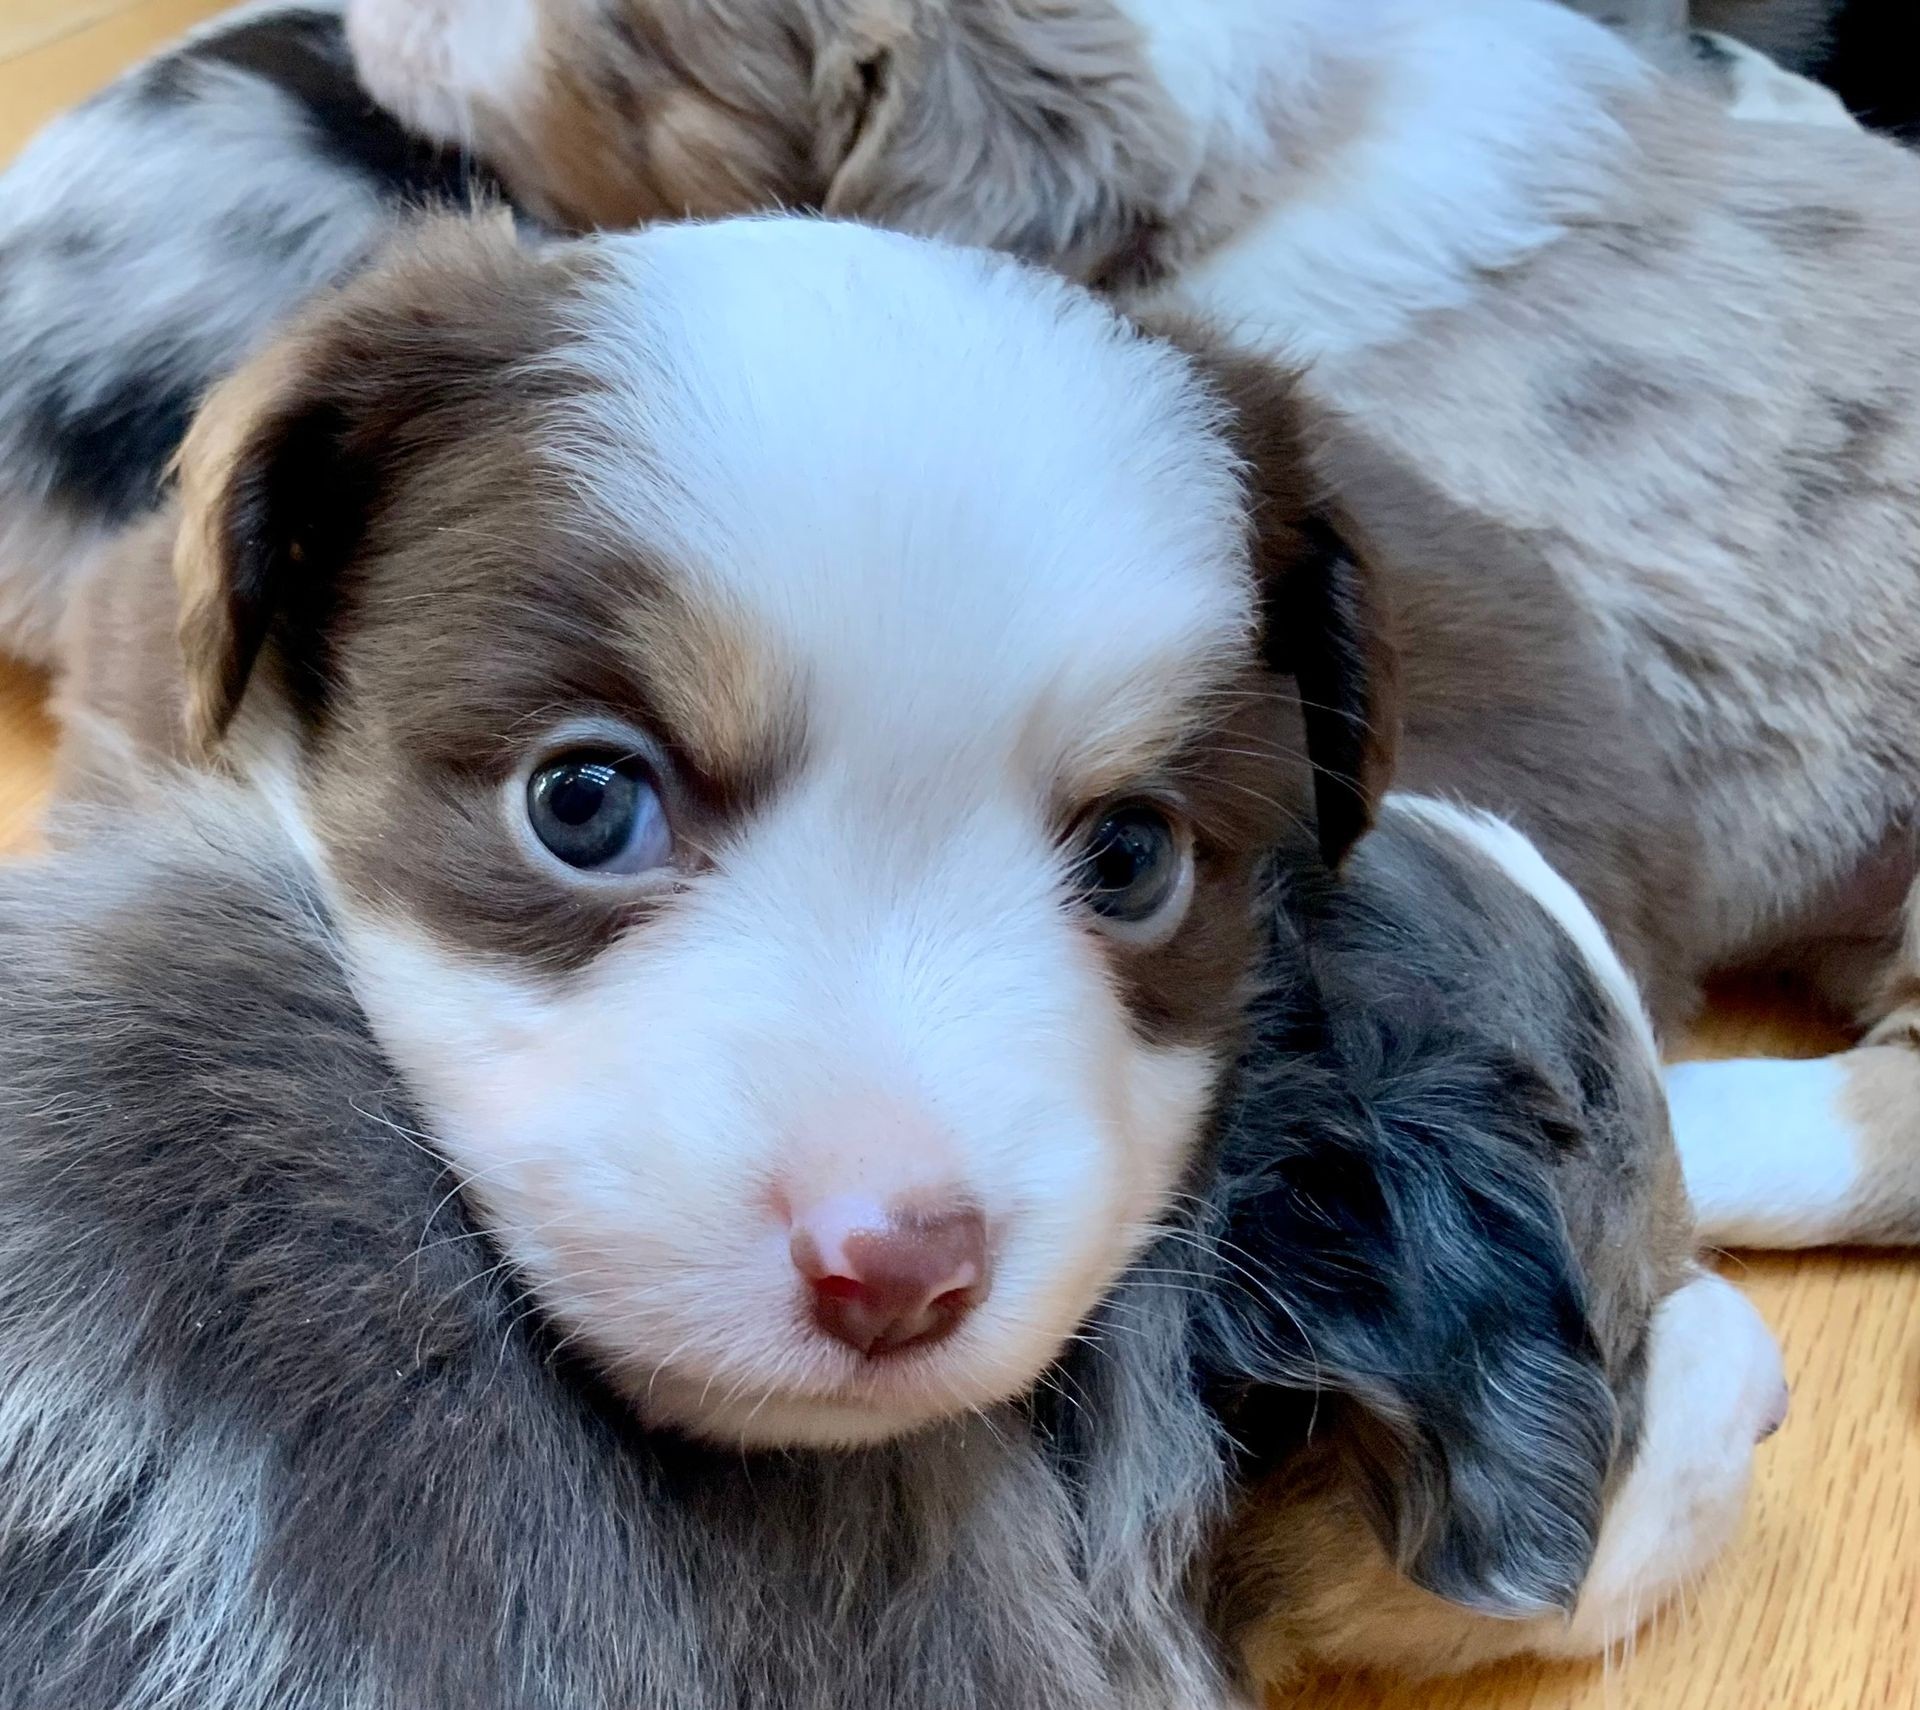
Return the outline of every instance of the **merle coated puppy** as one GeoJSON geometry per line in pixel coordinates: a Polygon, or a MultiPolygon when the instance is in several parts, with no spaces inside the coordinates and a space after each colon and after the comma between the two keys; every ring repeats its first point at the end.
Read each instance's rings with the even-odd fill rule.
{"type": "Polygon", "coordinates": [[[68,589],[121,527],[155,507],[169,461],[201,396],[314,291],[353,272],[411,209],[493,193],[491,177],[461,153],[412,138],[359,88],[336,4],[318,3],[246,9],[197,33],[46,128],[0,179],[0,637],[9,649],[46,661],[68,589]]]}

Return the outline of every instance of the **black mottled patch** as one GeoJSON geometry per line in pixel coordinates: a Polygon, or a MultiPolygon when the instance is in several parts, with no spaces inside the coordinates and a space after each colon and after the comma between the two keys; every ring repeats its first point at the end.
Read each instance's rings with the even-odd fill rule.
{"type": "Polygon", "coordinates": [[[364,177],[395,198],[469,202],[477,196],[497,196],[500,188],[489,172],[460,153],[435,146],[411,134],[368,96],[356,79],[341,17],[325,11],[287,11],[240,23],[159,61],[145,73],[139,92],[148,101],[166,104],[190,103],[201,95],[200,69],[217,65],[245,72],[280,90],[305,112],[317,147],[327,159],[364,177]]]}
{"type": "Polygon", "coordinates": [[[83,226],[75,225],[59,231],[52,236],[47,246],[50,255],[61,262],[84,265],[102,261],[109,248],[109,236],[103,232],[83,226]]]}
{"type": "Polygon", "coordinates": [[[224,215],[216,231],[220,241],[237,252],[248,255],[270,255],[277,263],[290,263],[303,251],[314,245],[332,229],[333,222],[328,215],[318,215],[306,220],[289,223],[246,213],[224,215]]]}
{"type": "Polygon", "coordinates": [[[1901,417],[1896,410],[1876,400],[1836,397],[1830,400],[1831,409],[1842,434],[1840,457],[1858,471],[1864,472],[1877,465],[1884,442],[1900,427],[1901,417]]]}
{"type": "Polygon", "coordinates": [[[201,388],[182,380],[177,374],[134,372],[122,375],[108,391],[84,400],[63,395],[54,382],[24,404],[22,438],[39,447],[50,465],[46,478],[50,496],[61,504],[110,524],[123,524],[152,508],[164,488],[170,461],[188,428],[201,388]]]}

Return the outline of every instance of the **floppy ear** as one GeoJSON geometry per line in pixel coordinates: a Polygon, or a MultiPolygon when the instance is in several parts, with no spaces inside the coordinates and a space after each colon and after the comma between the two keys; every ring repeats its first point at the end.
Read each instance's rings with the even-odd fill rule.
{"type": "Polygon", "coordinates": [[[1400,1572],[1420,1587],[1471,1610],[1514,1618],[1573,1608],[1593,1557],[1619,1438],[1619,1406],[1587,1313],[1583,1279],[1554,1198],[1547,1153],[1580,1142],[1556,1093],[1524,1062],[1478,1040],[1402,1055],[1382,1028],[1372,1065],[1353,1062],[1315,1087],[1288,1082],[1290,1143],[1273,1143],[1274,1114],[1240,1118],[1265,1129],[1255,1174],[1237,1180],[1225,1229],[1238,1274],[1260,1279],[1256,1290],[1223,1289],[1207,1355],[1245,1415],[1233,1421],[1239,1440],[1257,1455],[1265,1410],[1304,1390],[1319,1398],[1321,1440],[1333,1440],[1376,1531],[1400,1572]]]}
{"type": "Polygon", "coordinates": [[[1400,729],[1397,661],[1375,575],[1335,507],[1324,501],[1310,462],[1293,375],[1274,363],[1233,351],[1191,321],[1147,321],[1145,329],[1178,345],[1196,365],[1224,406],[1228,431],[1241,457],[1248,496],[1254,560],[1262,607],[1262,651],[1268,667],[1297,681],[1308,753],[1313,770],[1320,852],[1335,867],[1368,828],[1391,779],[1400,729]]]}
{"type": "Polygon", "coordinates": [[[324,702],[331,672],[326,645],[354,557],[393,458],[465,432],[478,383],[520,354],[541,317],[527,289],[543,264],[515,249],[506,221],[448,219],[427,224],[388,259],[318,308],[211,395],[186,439],[180,457],[182,515],[174,558],[186,679],[188,738],[204,754],[220,742],[264,653],[275,655],[281,691],[308,717],[324,702]]]}
{"type": "Polygon", "coordinates": [[[817,167],[827,183],[824,211],[1003,250],[1080,277],[1144,268],[1139,258],[1165,220],[1176,164],[1191,150],[1186,127],[1149,67],[1140,33],[1115,7],[1061,6],[1054,0],[1002,0],[993,6],[956,6],[912,0],[865,0],[817,53],[814,79],[817,167]]]}
{"type": "Polygon", "coordinates": [[[317,645],[328,624],[326,608],[364,519],[368,470],[354,448],[346,411],[328,392],[323,354],[302,338],[278,348],[214,393],[185,444],[181,459],[182,520],[174,557],[187,694],[186,725],[190,743],[204,755],[214,750],[230,724],[271,631],[279,632],[288,687],[306,698],[317,692],[326,675],[317,645]]]}
{"type": "Polygon", "coordinates": [[[1370,826],[1391,779],[1398,734],[1397,665],[1374,599],[1370,576],[1329,517],[1311,514],[1287,529],[1263,523],[1256,507],[1257,553],[1263,588],[1263,656],[1271,669],[1296,679],[1308,756],[1313,768],[1318,837],[1323,860],[1335,867],[1370,826]]]}

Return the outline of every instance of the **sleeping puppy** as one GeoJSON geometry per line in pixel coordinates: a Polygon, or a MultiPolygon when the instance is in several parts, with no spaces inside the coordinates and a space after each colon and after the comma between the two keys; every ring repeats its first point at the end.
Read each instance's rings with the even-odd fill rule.
{"type": "MultiPolygon", "coordinates": [[[[58,659],[61,614],[102,553],[158,506],[167,466],[197,400],[316,290],[357,270],[400,221],[430,204],[510,196],[525,222],[575,227],[868,199],[860,188],[864,53],[887,40],[887,10],[803,3],[795,15],[672,4],[622,10],[546,0],[538,7],[363,5],[352,20],[377,105],[355,73],[339,0],[246,7],[206,26],[52,125],[0,178],[0,646],[45,665],[58,659]]],[[[1110,169],[1153,172],[1180,150],[1146,78],[1118,78],[1104,97],[1116,134],[1110,169]]],[[[978,74],[1020,85],[1019,54],[1045,45],[985,24],[978,43],[961,30],[926,63],[958,99],[978,74]]],[[[1032,164],[1012,153],[952,178],[943,153],[927,186],[945,197],[971,186],[935,224],[953,225],[968,197],[1029,198],[1032,164]]],[[[1106,64],[1120,35],[1092,28],[1061,44],[1045,75],[1063,89],[1106,64]]],[[[1718,59],[1737,68],[1747,104],[1803,105],[1808,86],[1759,61],[1718,59]]],[[[1044,258],[1057,253],[1058,231],[1026,245],[1044,258]]],[[[913,31],[932,32],[940,13],[927,6],[913,31]]],[[[989,126],[975,146],[1006,154],[989,126]]],[[[1073,194],[1065,180],[1039,201],[1073,194]]]]}
{"type": "Polygon", "coordinates": [[[312,293],[359,267],[413,207],[438,200],[468,201],[491,181],[463,156],[408,135],[357,87],[337,4],[317,3],[248,9],[191,36],[46,129],[0,179],[0,645],[43,664],[54,658],[54,635],[70,589],[124,526],[155,509],[165,470],[199,398],[312,293]]]}
{"type": "MultiPolygon", "coordinates": [[[[1202,1548],[1238,1493],[1247,1583],[1292,1579],[1305,1515],[1372,1597],[1383,1574],[1466,1654],[1607,1639],[1699,1565],[1736,1516],[1752,1445],[1779,1410],[1778,1357],[1724,1285],[1698,1278],[1644,1014],[1593,920],[1515,834],[1449,808],[1396,805],[1336,884],[1326,876],[1373,815],[1394,724],[1365,572],[1313,508],[1300,454],[1273,417],[1259,446],[1194,366],[1070,286],[1000,259],[848,226],[763,219],[525,252],[497,228],[440,227],[327,303],[217,394],[188,440],[175,556],[186,622],[148,634],[146,666],[109,638],[81,727],[113,733],[113,690],[173,661],[182,740],[248,778],[310,870],[353,1002],[532,1312],[645,1424],[727,1450],[877,1445],[985,1410],[996,1443],[1036,1408],[1098,1524],[1042,1549],[1091,1579],[1123,1680],[1193,1653],[1161,1633],[1189,1594],[1266,1670],[1315,1653],[1332,1609],[1211,1588],[1202,1548]],[[1299,1462],[1315,1406],[1346,1418],[1339,1464],[1299,1462]],[[1158,1320],[1142,1301],[1182,1302],[1182,1338],[1114,1366],[1158,1320]],[[1252,552],[1238,468],[1253,456],[1264,488],[1252,552]]],[[[153,764],[125,725],[120,787],[153,764]]]]}
{"type": "MultiPolygon", "coordinates": [[[[1920,933],[1909,928],[1920,802],[1920,693],[1906,584],[1920,569],[1920,417],[1901,377],[1920,369],[1919,162],[1853,128],[1743,123],[1653,69],[1615,34],[1549,0],[1084,1],[1072,6],[892,4],[847,15],[805,5],[806,29],[735,16],[727,63],[763,68],[743,86],[686,80],[681,101],[658,99],[660,67],[680,65],[681,9],[670,4],[449,5],[402,43],[387,0],[359,0],[348,20],[370,85],[418,124],[463,114],[480,136],[505,112],[528,138],[586,125],[627,98],[737,140],[728,158],[756,159],[775,114],[811,113],[819,199],[845,213],[995,244],[1111,285],[1134,311],[1211,318],[1249,355],[1300,370],[1321,476],[1380,564],[1410,673],[1408,779],[1514,816],[1599,910],[1668,1030],[1686,1018],[1704,975],[1733,965],[1807,969],[1824,999],[1861,1017],[1870,1045],[1827,1065],[1699,1067],[1682,1076],[1681,1148],[1701,1173],[1706,1229],[1715,1240],[1910,1240],[1920,1235],[1920,933]],[[484,16],[522,47],[480,66],[448,21],[484,16]],[[1750,1114],[1764,1105],[1784,1122],[1756,1136],[1750,1114]]],[[[556,148],[556,196],[576,179],[556,148]]]]}
{"type": "Polygon", "coordinates": [[[1652,1031],[1636,990],[1589,909],[1511,825],[1431,798],[1394,794],[1338,879],[1310,866],[1288,870],[1286,918],[1308,972],[1304,998],[1267,1000],[1226,1134],[1224,1255],[1283,1281],[1265,1318],[1242,1316],[1214,1361],[1229,1373],[1263,1372],[1269,1386],[1236,1392],[1224,1415],[1236,1440],[1260,1450],[1238,1466],[1243,1493],[1216,1583],[1216,1619],[1262,1678],[1280,1679],[1302,1659],[1418,1675],[1452,1672],[1522,1652],[1565,1658],[1609,1650],[1698,1579],[1731,1537],[1748,1475],[1737,1419],[1768,1434],[1785,1414],[1779,1366],[1744,1299],[1691,1263],[1691,1226],[1666,1130],[1652,1031]],[[1540,1567],[1568,1550],[1584,1561],[1565,1499],[1544,1494],[1592,1459],[1609,1432],[1634,1445],[1606,1488],[1604,1523],[1576,1600],[1554,1594],[1540,1567]],[[1567,1323],[1584,1319],[1612,1393],[1566,1365],[1533,1309],[1554,1287],[1537,1237],[1541,1218],[1560,1224],[1581,1263],[1586,1306],[1562,1297],[1567,1323]],[[1484,1419],[1468,1445],[1383,1420],[1484,1419]],[[1522,1183],[1510,1170],[1516,1152],[1552,1159],[1548,1182],[1522,1183]],[[1318,1373],[1318,1392],[1303,1400],[1300,1379],[1318,1373]]]}

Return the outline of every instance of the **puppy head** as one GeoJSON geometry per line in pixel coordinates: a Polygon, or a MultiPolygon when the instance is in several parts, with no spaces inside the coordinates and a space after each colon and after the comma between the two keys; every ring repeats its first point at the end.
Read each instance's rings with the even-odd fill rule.
{"type": "Polygon", "coordinates": [[[1730,1539],[1741,1515],[1755,1446],[1784,1416],[1784,1384],[1774,1340],[1738,1291],[1697,1269],[1654,1042],[1636,992],[1592,914],[1524,836],[1502,822],[1439,802],[1392,797],[1387,824],[1325,913],[1342,953],[1321,972],[1354,1106],[1334,1109],[1259,1193],[1242,1247],[1269,1242],[1300,1344],[1291,1357],[1336,1414],[1309,1449],[1280,1465],[1243,1540],[1231,1614],[1262,1671],[1280,1671],[1303,1656],[1428,1673],[1524,1651],[1580,1655],[1625,1638],[1702,1572],[1730,1539]]]}
{"type": "Polygon", "coordinates": [[[361,75],[378,99],[417,129],[441,142],[478,148],[535,209],[576,225],[625,226],[656,218],[806,206],[1003,249],[1081,274],[1103,265],[1153,229],[1170,207],[1193,145],[1151,69],[1141,31],[1111,0],[1062,6],[1057,0],[753,0],[725,7],[687,0],[351,0],[347,21],[361,75]]]}
{"type": "Polygon", "coordinates": [[[1215,402],[1181,359],[1070,286],[997,258],[823,221],[753,219],[520,254],[504,236],[449,223],[347,291],[213,400],[184,452],[183,629],[195,726],[277,794],[329,882],[360,994],[467,1190],[553,1315],[659,1419],[745,1442],[855,1442],[1011,1394],[1039,1374],[1140,1243],[1199,1146],[1216,1077],[1236,1046],[1261,853],[1305,818],[1309,789],[1289,731],[1293,689],[1263,665],[1241,494],[1215,402]]]}

